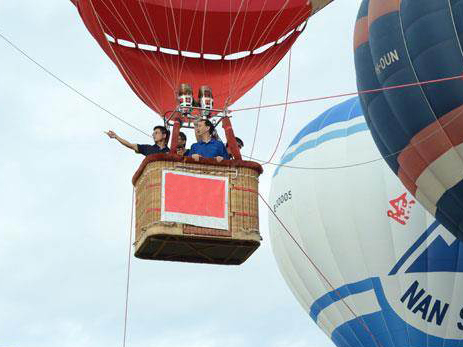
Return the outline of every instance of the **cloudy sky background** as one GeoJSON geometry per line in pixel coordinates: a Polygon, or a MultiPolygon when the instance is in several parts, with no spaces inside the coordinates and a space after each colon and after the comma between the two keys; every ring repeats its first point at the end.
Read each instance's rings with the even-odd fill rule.
{"type": "MultiPolygon", "coordinates": [[[[150,143],[150,138],[126,126],[50,77],[0,38],[0,347],[94,347],[122,345],[132,187],[131,178],[142,158],[107,138],[102,132],[112,128],[121,136],[137,143],[150,143]]],[[[269,240],[266,207],[261,205],[261,230],[264,240],[259,250],[241,267],[225,267],[143,261],[133,258],[129,307],[127,347],[216,347],[278,346],[305,347],[333,346],[294,299],[278,271],[269,240]]],[[[114,66],[87,32],[72,4],[66,0],[22,1],[0,1],[0,32],[63,80],[105,108],[147,132],[162,122],[132,92],[114,66]]],[[[360,0],[337,0],[311,19],[307,28],[292,49],[290,101],[356,91],[351,37],[360,0]]],[[[333,99],[289,106],[281,144],[275,157],[275,163],[299,129],[311,119],[343,99],[333,99]]],[[[273,152],[281,123],[283,107],[262,110],[254,156],[265,161],[273,152]]],[[[284,102],[288,60],[287,56],[265,80],[263,104],[284,102]]],[[[250,154],[257,111],[235,113],[233,120],[235,131],[245,142],[244,154],[250,154]]],[[[258,105],[260,85],[235,104],[235,108],[258,105]]],[[[274,166],[267,165],[261,180],[261,191],[267,198],[274,166]]],[[[188,133],[190,144],[194,134],[188,133]]]]}

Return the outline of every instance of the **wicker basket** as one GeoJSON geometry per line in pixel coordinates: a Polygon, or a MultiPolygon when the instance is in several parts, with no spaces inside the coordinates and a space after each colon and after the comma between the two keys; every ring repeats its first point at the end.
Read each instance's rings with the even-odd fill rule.
{"type": "Polygon", "coordinates": [[[203,160],[199,163],[194,162],[190,159],[180,159],[178,156],[158,155],[146,158],[133,180],[136,192],[136,229],[135,256],[144,259],[166,260],[199,263],[222,264],[241,264],[259,247],[261,238],[259,231],[258,204],[258,178],[262,170],[259,164],[250,162],[230,163],[211,164],[212,160],[203,160]],[[167,169],[181,172],[224,177],[228,177],[228,230],[214,229],[173,222],[161,222],[162,172],[167,169]]]}

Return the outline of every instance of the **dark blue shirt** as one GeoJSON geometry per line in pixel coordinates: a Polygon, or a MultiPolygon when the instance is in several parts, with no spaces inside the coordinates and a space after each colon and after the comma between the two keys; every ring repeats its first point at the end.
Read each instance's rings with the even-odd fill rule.
{"type": "Polygon", "coordinates": [[[189,152],[188,156],[192,156],[194,154],[198,154],[203,157],[208,158],[213,158],[219,156],[223,157],[225,159],[229,159],[229,156],[223,143],[214,139],[212,139],[206,143],[201,141],[193,144],[189,152]]]}
{"type": "Polygon", "coordinates": [[[161,153],[165,153],[170,151],[168,147],[166,145],[165,147],[161,149],[157,144],[152,145],[142,144],[137,144],[139,153],[144,155],[147,156],[151,154],[161,153]]]}

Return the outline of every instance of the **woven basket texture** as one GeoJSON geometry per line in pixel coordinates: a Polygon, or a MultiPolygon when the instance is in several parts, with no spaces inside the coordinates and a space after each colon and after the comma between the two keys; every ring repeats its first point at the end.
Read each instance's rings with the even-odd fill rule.
{"type": "MultiPolygon", "coordinates": [[[[258,178],[259,174],[255,169],[244,167],[231,167],[217,166],[198,163],[172,162],[166,161],[154,161],[147,164],[135,185],[136,197],[136,237],[135,246],[146,238],[145,232],[156,225],[162,225],[161,218],[161,200],[162,170],[167,169],[182,172],[211,175],[229,178],[229,231],[194,226],[183,224],[177,224],[175,228],[171,228],[176,235],[197,235],[203,237],[215,239],[222,239],[227,238],[235,240],[260,240],[259,229],[258,202],[258,178]]],[[[162,228],[168,231],[169,228],[162,228]]]]}

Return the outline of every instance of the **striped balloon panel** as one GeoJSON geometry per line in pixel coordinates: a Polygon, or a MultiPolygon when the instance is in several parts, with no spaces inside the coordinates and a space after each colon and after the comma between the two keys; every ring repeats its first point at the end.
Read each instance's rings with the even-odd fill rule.
{"type": "Polygon", "coordinates": [[[355,62],[358,88],[361,93],[361,102],[367,123],[378,148],[390,167],[421,204],[456,236],[463,241],[463,79],[452,79],[463,74],[463,0],[363,0],[358,13],[354,38],[355,62]],[[381,87],[382,91],[367,92],[381,87]]]}
{"type": "Polygon", "coordinates": [[[383,160],[375,160],[380,156],[367,127],[358,98],[353,98],[330,108],[303,127],[286,150],[272,179],[270,197],[269,225],[273,251],[282,275],[295,296],[307,313],[338,347],[463,347],[463,243],[432,218],[407,190],[383,160]]]}

